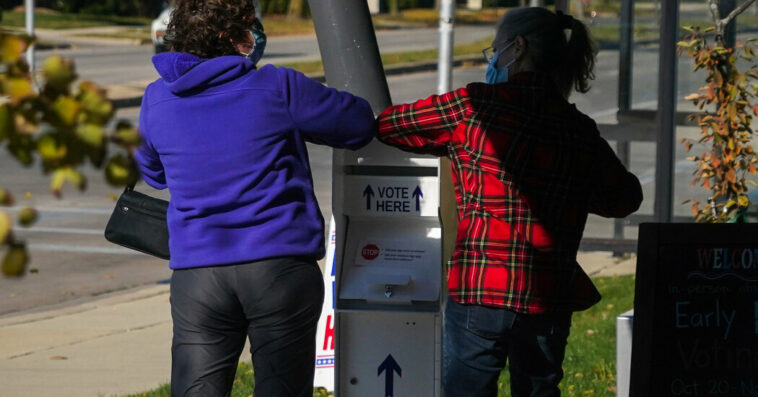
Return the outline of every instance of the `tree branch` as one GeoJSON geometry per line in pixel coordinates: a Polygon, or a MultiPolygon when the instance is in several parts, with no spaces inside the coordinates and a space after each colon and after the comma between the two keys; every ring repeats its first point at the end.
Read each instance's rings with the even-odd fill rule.
{"type": "Polygon", "coordinates": [[[714,24],[718,24],[721,19],[720,14],[718,8],[718,4],[717,0],[708,0],[709,9],[710,9],[712,17],[713,17],[714,24]]]}
{"type": "Polygon", "coordinates": [[[732,11],[731,11],[729,15],[720,21],[725,26],[727,25],[740,14],[746,10],[750,5],[756,1],[757,0],[748,0],[744,2],[739,6],[732,11]]]}

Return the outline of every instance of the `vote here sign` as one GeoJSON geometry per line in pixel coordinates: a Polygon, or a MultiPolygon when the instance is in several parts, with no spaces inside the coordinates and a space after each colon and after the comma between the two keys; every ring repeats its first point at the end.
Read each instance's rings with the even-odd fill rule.
{"type": "Polygon", "coordinates": [[[346,196],[346,209],[348,215],[397,216],[437,216],[439,201],[439,190],[436,177],[392,177],[370,176],[353,176],[346,179],[346,188],[349,192],[346,196]]]}

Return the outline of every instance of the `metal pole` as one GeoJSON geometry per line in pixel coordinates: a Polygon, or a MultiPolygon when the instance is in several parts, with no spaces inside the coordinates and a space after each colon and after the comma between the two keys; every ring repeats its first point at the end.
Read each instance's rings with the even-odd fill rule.
{"type": "MultiPolygon", "coordinates": [[[[34,18],[35,0],[25,0],[25,11],[26,31],[29,36],[34,37],[34,25],[35,23],[34,18]]],[[[34,44],[32,43],[28,48],[26,52],[26,58],[29,69],[33,78],[35,67],[34,44]]]]}
{"type": "Polygon", "coordinates": [[[656,164],[656,181],[654,211],[657,222],[672,222],[673,183],[674,184],[675,123],[677,76],[677,66],[678,60],[676,52],[677,34],[679,23],[679,0],[662,0],[662,9],[659,57],[658,101],[657,120],[658,128],[656,164]]]}
{"type": "Polygon", "coordinates": [[[569,14],[569,1],[567,0],[556,0],[555,3],[555,10],[563,12],[565,14],[569,14]]]}
{"type": "MultiPolygon", "coordinates": [[[[457,227],[457,212],[456,201],[451,171],[450,160],[445,157],[441,157],[439,164],[440,200],[440,218],[443,228],[442,267],[453,254],[457,227]]],[[[441,0],[440,7],[439,42],[438,79],[437,94],[443,94],[451,90],[452,84],[452,65],[453,53],[455,0],[441,0]]]]}
{"type": "MultiPolygon", "coordinates": [[[[633,0],[622,0],[620,14],[620,40],[619,63],[618,98],[618,104],[619,114],[631,110],[631,92],[633,49],[633,0]]],[[[629,168],[630,150],[630,144],[626,141],[617,141],[617,154],[622,163],[625,167],[629,168]]],[[[614,239],[624,239],[624,224],[622,219],[615,219],[613,235],[614,239]]],[[[620,256],[624,253],[618,252],[613,252],[614,256],[620,256]]]]}
{"type": "MultiPolygon", "coordinates": [[[[735,18],[725,27],[724,34],[724,42],[727,48],[734,48],[736,41],[736,22],[737,18],[735,18]]],[[[721,0],[718,2],[719,12],[722,18],[728,15],[735,9],[736,5],[736,0],[721,0]]]]}
{"type": "Polygon", "coordinates": [[[619,71],[618,102],[619,112],[627,111],[631,109],[631,90],[632,72],[633,50],[633,29],[634,21],[633,0],[622,0],[620,14],[620,38],[619,61],[619,71]]]}
{"type": "Polygon", "coordinates": [[[450,91],[452,84],[452,66],[453,56],[454,28],[455,0],[442,0],[440,6],[439,29],[439,46],[438,69],[438,82],[437,91],[439,95],[450,91]]]}
{"type": "Polygon", "coordinates": [[[366,1],[322,0],[309,0],[309,2],[327,82],[330,87],[348,91],[367,100],[377,114],[391,105],[391,100],[367,3],[366,1]]]}

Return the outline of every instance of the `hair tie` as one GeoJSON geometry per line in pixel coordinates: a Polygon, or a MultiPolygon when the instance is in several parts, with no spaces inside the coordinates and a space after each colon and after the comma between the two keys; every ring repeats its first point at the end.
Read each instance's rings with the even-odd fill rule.
{"type": "Polygon", "coordinates": [[[561,11],[557,11],[556,14],[558,18],[558,22],[559,26],[563,29],[572,29],[573,25],[574,18],[571,15],[565,14],[561,11]]]}

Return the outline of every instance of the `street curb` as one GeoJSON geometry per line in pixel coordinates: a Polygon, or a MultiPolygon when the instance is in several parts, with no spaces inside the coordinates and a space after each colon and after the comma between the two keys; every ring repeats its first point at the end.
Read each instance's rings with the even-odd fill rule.
{"type": "MultiPolygon", "coordinates": [[[[420,61],[389,66],[384,68],[385,76],[398,75],[428,71],[432,71],[437,69],[437,61],[420,61]]],[[[458,67],[468,65],[475,65],[487,63],[481,55],[467,55],[453,58],[453,67],[458,67]]],[[[141,94],[140,96],[117,98],[111,100],[116,109],[137,107],[141,105],[142,99],[141,94]]],[[[307,76],[312,79],[322,83],[326,83],[326,76],[322,73],[316,74],[308,74],[307,76]]]]}

